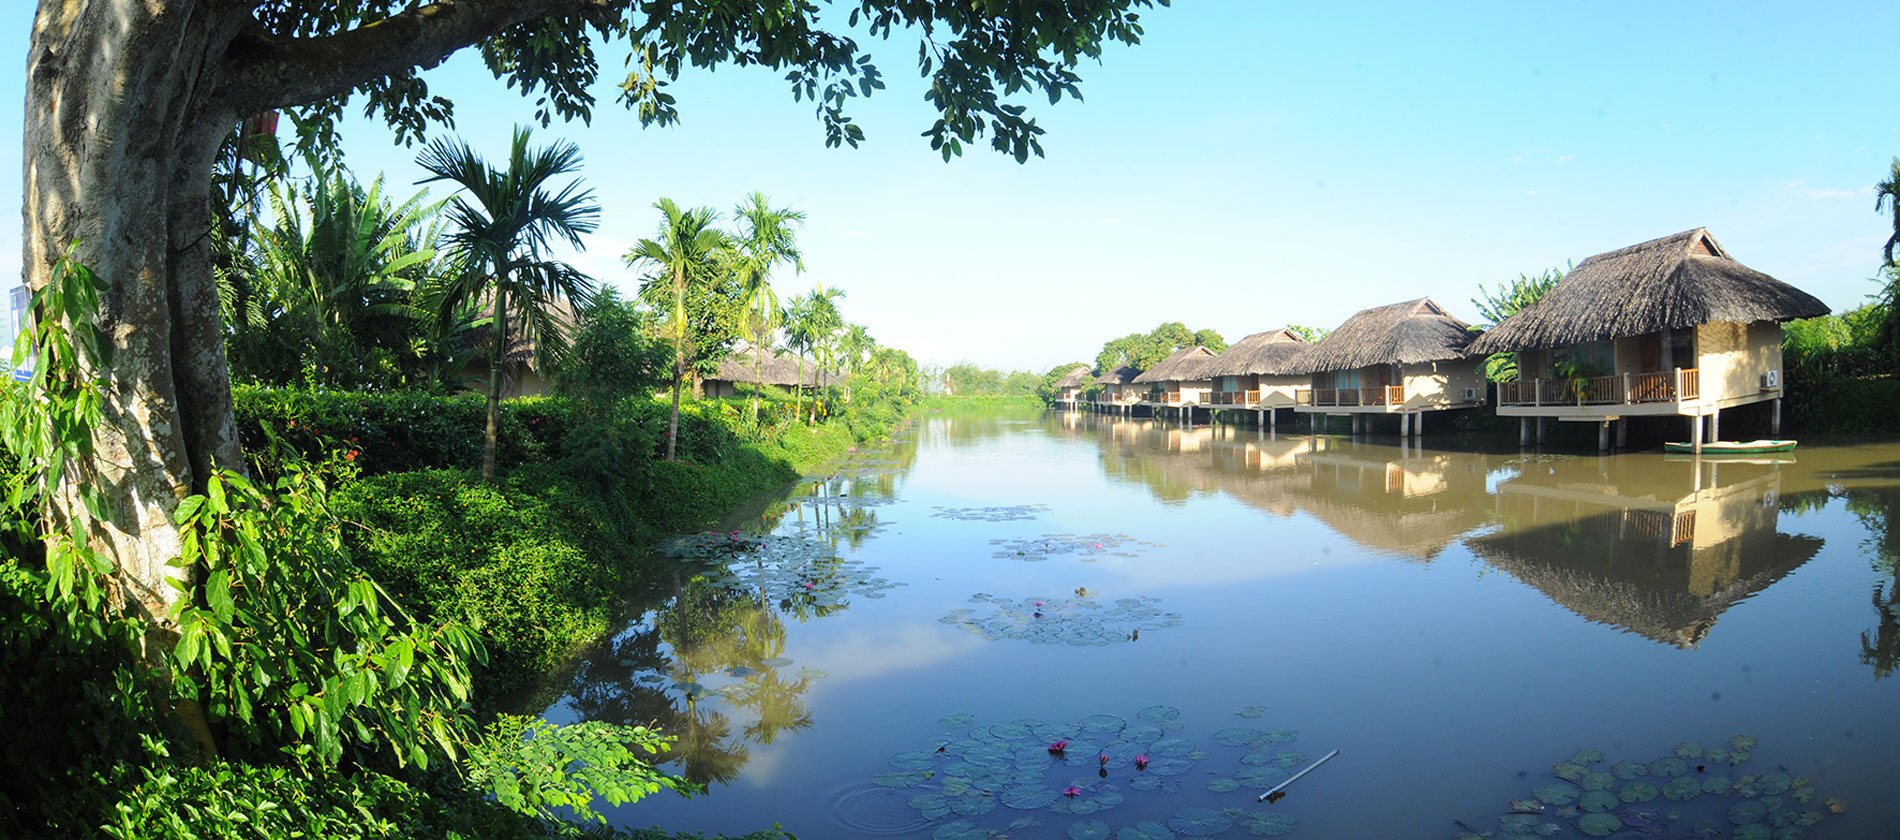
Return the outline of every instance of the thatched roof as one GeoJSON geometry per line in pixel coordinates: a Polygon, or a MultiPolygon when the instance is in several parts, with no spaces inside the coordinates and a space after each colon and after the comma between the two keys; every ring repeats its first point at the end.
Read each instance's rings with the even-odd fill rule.
{"type": "Polygon", "coordinates": [[[1059,389],[1066,388],[1081,387],[1089,383],[1092,371],[1086,366],[1077,366],[1054,385],[1059,389]]]}
{"type": "Polygon", "coordinates": [[[1118,385],[1130,383],[1143,372],[1139,368],[1125,365],[1112,371],[1103,374],[1094,380],[1094,384],[1109,385],[1118,385]]]}
{"type": "Polygon", "coordinates": [[[1471,351],[1482,354],[1544,348],[1640,335],[1719,321],[1731,322],[1780,321],[1826,315],[1830,309],[1816,297],[1733,260],[1706,229],[1699,228],[1590,257],[1574,268],[1540,300],[1512,316],[1473,343],[1471,351]]]}
{"type": "Polygon", "coordinates": [[[1152,368],[1135,377],[1132,382],[1139,384],[1192,381],[1209,378],[1206,369],[1216,355],[1203,345],[1180,349],[1152,368]]]}
{"type": "Polygon", "coordinates": [[[1386,364],[1412,364],[1461,358],[1474,337],[1468,324],[1452,316],[1428,297],[1361,310],[1335,329],[1324,339],[1299,355],[1290,365],[1293,372],[1304,373],[1343,370],[1386,364]]]}
{"type": "MultiPolygon", "coordinates": [[[[707,379],[739,383],[760,384],[788,387],[801,383],[799,365],[796,359],[774,355],[766,355],[762,365],[763,377],[759,375],[760,370],[759,361],[760,351],[753,347],[740,347],[719,362],[717,373],[707,379]]],[[[816,365],[806,364],[803,376],[803,384],[814,387],[819,384],[819,373],[816,365]]],[[[829,379],[836,381],[835,375],[829,379]]]]}
{"type": "Polygon", "coordinates": [[[1303,338],[1287,329],[1279,329],[1250,335],[1241,339],[1216,356],[1205,371],[1210,376],[1279,375],[1294,373],[1287,365],[1309,346],[1303,338]]]}
{"type": "MultiPolygon", "coordinates": [[[[504,349],[504,365],[525,365],[532,370],[539,370],[543,362],[536,339],[530,336],[528,326],[523,320],[523,310],[512,304],[509,308],[508,342],[504,349]]],[[[494,295],[490,292],[484,294],[477,302],[474,318],[488,323],[467,331],[465,338],[473,347],[487,346],[493,339],[494,295]]],[[[573,302],[565,297],[551,297],[544,305],[556,327],[570,334],[583,320],[573,302]]],[[[488,357],[485,351],[477,355],[473,363],[485,367],[488,357]]]]}

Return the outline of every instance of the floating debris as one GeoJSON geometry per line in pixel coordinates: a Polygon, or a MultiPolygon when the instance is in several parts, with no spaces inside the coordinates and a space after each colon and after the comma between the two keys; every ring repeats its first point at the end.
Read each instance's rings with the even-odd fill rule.
{"type": "Polygon", "coordinates": [[[1049,510],[1047,504],[976,507],[935,507],[931,516],[961,521],[1005,522],[1010,521],[1030,521],[1049,510]]]}
{"type": "Polygon", "coordinates": [[[1159,600],[1151,597],[1123,598],[1108,604],[1085,598],[1030,598],[1013,599],[979,593],[970,599],[974,603],[989,605],[992,609],[986,614],[972,608],[958,608],[939,620],[990,640],[1015,639],[1040,644],[1065,644],[1075,646],[1100,646],[1138,640],[1138,631],[1151,631],[1179,626],[1183,616],[1158,609],[1159,600]]]}
{"type": "Polygon", "coordinates": [[[1751,736],[1737,736],[1724,748],[1683,740],[1666,755],[1648,762],[1622,761],[1606,766],[1604,753],[1587,748],[1554,765],[1551,772],[1557,779],[1536,784],[1529,799],[1511,799],[1510,813],[1496,818],[1492,829],[1461,821],[1457,837],[1481,837],[1508,840],[1569,836],[1572,829],[1587,837],[1672,837],[1760,839],[1805,837],[1807,830],[1832,813],[1839,813],[1832,798],[1810,809],[1817,795],[1810,780],[1779,769],[1730,776],[1752,757],[1757,741],[1751,736]]]}
{"type": "Polygon", "coordinates": [[[1111,534],[1103,533],[1080,535],[1061,533],[1032,538],[992,539],[988,542],[997,548],[992,557],[1037,562],[1060,556],[1075,556],[1083,562],[1094,562],[1102,556],[1129,558],[1138,557],[1142,550],[1164,547],[1160,544],[1137,540],[1126,534],[1111,534]]]}

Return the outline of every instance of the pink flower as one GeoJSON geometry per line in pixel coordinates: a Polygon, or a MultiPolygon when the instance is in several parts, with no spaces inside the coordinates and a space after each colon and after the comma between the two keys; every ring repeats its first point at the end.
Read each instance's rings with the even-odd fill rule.
{"type": "Polygon", "coordinates": [[[1078,797],[1081,793],[1080,788],[1072,785],[1065,788],[1063,792],[1063,795],[1070,798],[1078,797]]]}
{"type": "Polygon", "coordinates": [[[1145,769],[1149,762],[1149,757],[1145,754],[1138,754],[1134,759],[1134,764],[1138,770],[1145,770],[1145,769]]]}
{"type": "Polygon", "coordinates": [[[1055,755],[1059,755],[1065,751],[1070,742],[1068,739],[1060,739],[1050,744],[1047,749],[1050,754],[1055,755]]]}
{"type": "Polygon", "coordinates": [[[1033,601],[1034,606],[1038,608],[1042,607],[1044,604],[1044,602],[1040,600],[1033,601]]]}
{"type": "Polygon", "coordinates": [[[1104,544],[1098,543],[1097,542],[1094,546],[1095,549],[1102,549],[1104,544]]]}
{"type": "Polygon", "coordinates": [[[1105,752],[1098,755],[1098,763],[1104,767],[1109,762],[1109,756],[1105,752]]]}

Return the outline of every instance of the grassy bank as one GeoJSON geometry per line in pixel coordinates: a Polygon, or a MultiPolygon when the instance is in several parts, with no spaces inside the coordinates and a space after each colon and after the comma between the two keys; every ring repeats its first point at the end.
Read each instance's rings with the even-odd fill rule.
{"type": "MultiPolygon", "coordinates": [[[[483,708],[614,629],[624,595],[651,561],[649,547],[668,534],[706,528],[753,500],[889,431],[905,407],[878,404],[807,426],[782,412],[754,425],[747,403],[693,402],[683,407],[677,462],[659,459],[668,410],[655,400],[631,400],[603,409],[551,398],[513,401],[502,409],[501,474],[492,485],[477,478],[483,414],[480,398],[239,388],[236,393],[240,433],[256,479],[323,476],[326,488],[293,503],[311,515],[293,530],[261,536],[338,547],[317,560],[346,575],[360,568],[401,608],[395,630],[449,618],[472,628],[488,655],[472,672],[476,708],[483,708]]],[[[494,782],[440,765],[394,762],[371,746],[330,764],[294,752],[228,742],[217,758],[199,759],[166,710],[169,691],[140,663],[132,624],[98,624],[49,600],[44,558],[25,529],[32,512],[16,510],[0,522],[0,671],[0,717],[43,723],[17,733],[0,750],[0,836],[241,837],[620,837],[661,840],[666,831],[621,831],[549,820],[498,800],[494,782]]],[[[524,741],[504,735],[476,737],[450,750],[504,749],[524,741]]],[[[290,617],[301,623],[322,612],[327,595],[312,594],[290,617]]],[[[573,748],[605,760],[620,747],[576,738],[573,748]]],[[[395,691],[404,678],[348,686],[351,691],[395,691]]],[[[283,720],[280,706],[259,696],[259,720],[283,720]]],[[[9,479],[15,463],[0,457],[0,481],[9,479]]],[[[334,640],[312,637],[308,649],[323,649],[334,640]]],[[[750,840],[784,837],[771,829],[750,840]]]]}
{"type": "MultiPolygon", "coordinates": [[[[658,458],[668,414],[664,404],[637,399],[594,413],[566,400],[543,398],[513,401],[502,406],[499,480],[486,485],[471,467],[479,461],[483,408],[480,398],[239,389],[240,432],[250,451],[262,453],[261,470],[293,452],[311,460],[342,454],[354,478],[339,485],[332,499],[351,552],[374,579],[421,618],[456,618],[477,631],[489,652],[488,666],[477,678],[481,698],[513,693],[565,659],[570,652],[609,633],[625,595],[649,564],[651,548],[666,535],[707,529],[743,504],[845,454],[864,437],[888,436],[891,426],[847,414],[818,423],[770,422],[749,429],[750,406],[742,401],[698,401],[682,406],[678,461],[658,458]]],[[[784,417],[770,401],[761,414],[784,417]]]]}

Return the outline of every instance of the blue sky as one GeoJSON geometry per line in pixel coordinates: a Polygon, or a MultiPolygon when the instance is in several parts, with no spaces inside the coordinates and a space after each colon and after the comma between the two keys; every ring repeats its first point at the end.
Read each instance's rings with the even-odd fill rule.
{"type": "MultiPolygon", "coordinates": [[[[806,212],[806,275],[780,278],[782,294],[822,282],[846,290],[845,316],[927,361],[1039,369],[1094,355],[1104,340],[1172,319],[1238,336],[1290,323],[1331,326],[1363,307],[1428,295],[1467,319],[1478,287],[1698,225],[1709,227],[1737,259],[1818,295],[1839,311],[1864,302],[1891,222],[1874,211],[1870,188],[1900,151],[1900,118],[1887,39],[1900,15],[1894,4],[1299,4],[1205,0],[1145,13],[1146,42],[1082,67],[1084,102],[1028,102],[1046,129],[1048,158],[1022,165],[980,147],[945,165],[917,134],[931,123],[908,36],[873,48],[890,86],[854,110],[871,137],[861,149],[826,149],[810,106],[794,103],[776,74],[733,70],[691,73],[676,85],[683,125],[643,130],[633,116],[604,103],[590,125],[555,125],[539,133],[577,141],[605,211],[602,228],[575,259],[605,282],[629,289],[638,281],[618,257],[656,223],[656,197],[729,209],[752,189],[806,212]]],[[[499,156],[512,125],[530,121],[530,109],[465,52],[427,76],[434,90],[457,101],[457,132],[480,150],[499,156]]],[[[365,178],[382,171],[406,191],[421,173],[382,126],[355,119],[346,125],[346,160],[365,178]]],[[[21,91],[30,10],[23,1],[0,12],[12,36],[0,83],[21,91]]],[[[19,201],[20,150],[10,144],[0,165],[0,197],[19,201]]],[[[19,228],[0,225],[0,273],[18,276],[19,228]]],[[[609,51],[599,98],[610,104],[621,53],[609,51]]],[[[0,114],[0,130],[20,135],[18,111],[0,114]]]]}

